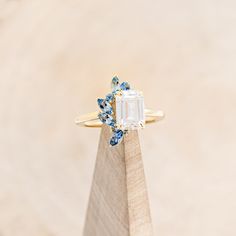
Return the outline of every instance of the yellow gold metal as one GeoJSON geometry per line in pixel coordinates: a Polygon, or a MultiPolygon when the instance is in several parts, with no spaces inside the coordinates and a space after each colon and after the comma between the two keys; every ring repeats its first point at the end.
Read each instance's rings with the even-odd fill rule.
{"type": "MultiPolygon", "coordinates": [[[[75,123],[80,126],[96,128],[100,128],[102,126],[102,122],[99,120],[98,116],[99,112],[94,112],[78,117],[75,121],[75,123]]],[[[147,124],[156,122],[162,120],[164,117],[164,112],[162,111],[154,111],[149,109],[145,109],[145,116],[146,118],[145,123],[147,124]]]]}

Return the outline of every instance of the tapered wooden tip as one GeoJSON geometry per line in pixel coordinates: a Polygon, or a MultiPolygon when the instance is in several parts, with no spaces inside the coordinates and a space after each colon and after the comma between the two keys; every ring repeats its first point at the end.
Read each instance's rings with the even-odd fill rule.
{"type": "Polygon", "coordinates": [[[127,134],[122,142],[118,146],[112,147],[109,146],[109,141],[111,134],[110,128],[104,125],[102,128],[96,163],[88,207],[84,231],[84,236],[152,236],[152,227],[148,200],[143,167],[139,142],[138,133],[137,131],[132,131],[127,134]]]}

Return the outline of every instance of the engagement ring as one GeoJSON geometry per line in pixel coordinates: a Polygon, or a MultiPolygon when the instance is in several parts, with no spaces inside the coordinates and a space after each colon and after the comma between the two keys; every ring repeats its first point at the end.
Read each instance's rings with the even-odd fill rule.
{"type": "Polygon", "coordinates": [[[145,109],[143,93],[139,91],[132,89],[131,88],[128,82],[124,82],[120,83],[118,77],[114,77],[111,82],[112,92],[107,94],[105,98],[98,98],[97,101],[100,111],[91,113],[78,117],[75,122],[80,126],[91,127],[100,127],[104,124],[110,126],[112,131],[112,135],[110,141],[110,145],[114,146],[120,143],[123,138],[123,136],[131,130],[135,130],[139,129],[144,128],[146,124],[159,121],[163,119],[164,115],[163,111],[156,111],[145,109]]]}

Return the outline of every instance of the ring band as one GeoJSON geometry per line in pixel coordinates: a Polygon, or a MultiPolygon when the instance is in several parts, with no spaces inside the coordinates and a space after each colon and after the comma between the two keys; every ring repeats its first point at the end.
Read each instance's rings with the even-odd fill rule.
{"type": "MultiPolygon", "coordinates": [[[[98,116],[99,112],[93,112],[81,116],[76,119],[75,122],[77,125],[85,127],[98,128],[100,128],[101,127],[103,123],[100,120],[98,116]]],[[[145,123],[147,124],[157,122],[163,119],[164,117],[164,112],[160,110],[158,111],[154,111],[149,109],[145,109],[145,123]]]]}

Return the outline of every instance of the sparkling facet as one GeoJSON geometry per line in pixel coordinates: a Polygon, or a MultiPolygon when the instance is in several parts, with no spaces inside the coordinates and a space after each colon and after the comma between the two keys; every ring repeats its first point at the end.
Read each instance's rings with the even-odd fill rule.
{"type": "Polygon", "coordinates": [[[103,103],[104,99],[99,98],[98,97],[97,102],[99,106],[103,103]]]}
{"type": "Polygon", "coordinates": [[[120,89],[123,90],[129,90],[130,88],[130,86],[128,82],[122,82],[120,86],[120,89]]]}
{"type": "Polygon", "coordinates": [[[112,106],[111,106],[109,102],[103,99],[98,98],[100,99],[97,100],[99,106],[102,111],[108,114],[112,114],[113,112],[112,106]]]}
{"type": "Polygon", "coordinates": [[[110,94],[107,94],[106,99],[107,102],[111,102],[113,100],[114,96],[111,92],[110,94]]]}
{"type": "Polygon", "coordinates": [[[123,130],[128,129],[137,129],[143,127],[144,127],[145,122],[144,107],[144,99],[142,93],[139,92],[134,90],[125,90],[127,91],[123,91],[121,96],[116,96],[116,126],[123,130]]]}
{"type": "Polygon", "coordinates": [[[110,145],[115,146],[116,145],[122,140],[123,136],[123,131],[121,130],[116,130],[113,132],[113,136],[112,136],[110,141],[110,145]]]}
{"type": "Polygon", "coordinates": [[[121,139],[123,136],[123,131],[121,130],[116,130],[114,133],[115,136],[119,139],[121,139]]]}
{"type": "Polygon", "coordinates": [[[102,123],[109,125],[109,126],[114,127],[115,123],[115,122],[112,116],[106,113],[102,112],[103,113],[99,113],[98,116],[102,123]]]}
{"type": "Polygon", "coordinates": [[[113,77],[111,84],[111,86],[114,92],[115,91],[119,89],[119,79],[116,75],[115,77],[113,77]]]}
{"type": "Polygon", "coordinates": [[[118,139],[113,136],[110,140],[110,145],[113,146],[117,145],[119,143],[118,139]]]}

